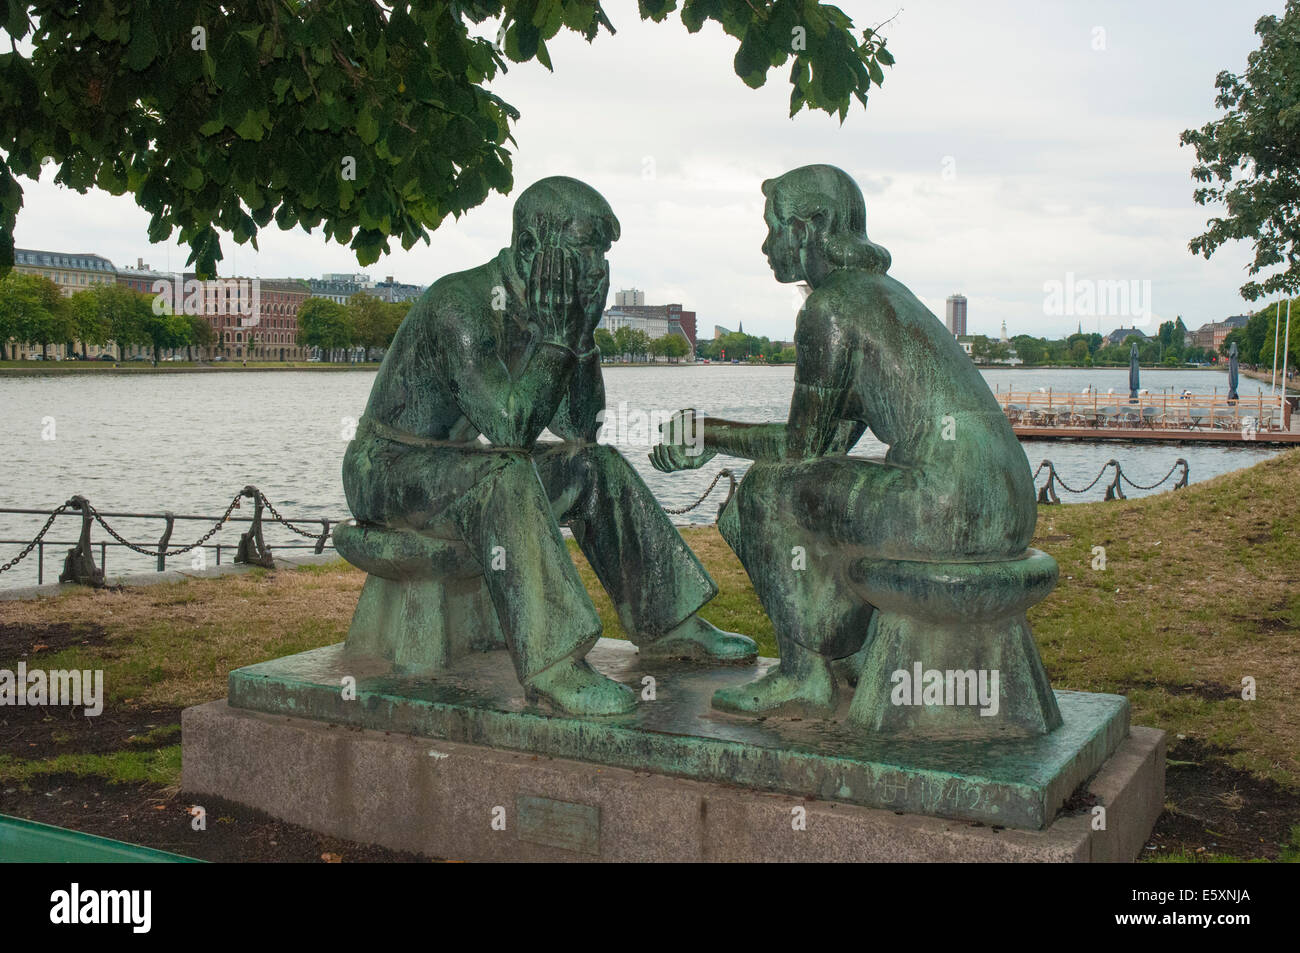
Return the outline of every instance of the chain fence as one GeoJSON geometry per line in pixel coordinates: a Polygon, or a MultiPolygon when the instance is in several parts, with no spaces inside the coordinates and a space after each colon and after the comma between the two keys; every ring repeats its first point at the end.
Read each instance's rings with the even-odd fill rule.
{"type": "Polygon", "coordinates": [[[1056,492],[1056,486],[1071,494],[1083,494],[1095,487],[1109,471],[1114,471],[1106,487],[1104,500],[1127,499],[1121,484],[1126,483],[1132,488],[1142,491],[1154,490],[1174,478],[1175,474],[1179,474],[1172,489],[1177,490],[1189,486],[1189,464],[1184,458],[1178,458],[1164,477],[1152,484],[1140,484],[1130,479],[1123,471],[1120,463],[1114,459],[1109,460],[1101,469],[1093,480],[1085,486],[1076,488],[1068,485],[1060,476],[1051,460],[1043,460],[1033,474],[1033,479],[1036,485],[1040,473],[1046,468],[1047,479],[1038,491],[1037,501],[1042,504],[1059,504],[1061,500],[1056,492]]]}
{"type": "MultiPolygon", "coordinates": [[[[44,583],[44,547],[48,545],[71,545],[58,581],[105,586],[106,545],[116,545],[155,560],[158,572],[165,571],[167,559],[211,548],[216,549],[216,564],[220,565],[222,544],[209,544],[209,539],[230,522],[249,522],[237,545],[234,562],[274,568],[274,558],[264,536],[265,518],[312,542],[304,544],[276,544],[276,549],[309,549],[320,555],[330,540],[334,520],[320,518],[321,529],[315,533],[286,518],[256,486],[248,485],[234,495],[220,517],[175,514],[169,511],[162,513],[99,512],[84,496],[75,496],[52,510],[0,508],[0,514],[46,515],[39,532],[13,557],[0,565],[0,576],[22,563],[35,550],[38,555],[37,585],[44,583]],[[109,522],[109,518],[164,519],[165,529],[157,544],[133,542],[109,522]],[[81,515],[80,540],[60,542],[46,539],[57,518],[70,512],[81,515]],[[186,546],[168,546],[177,521],[212,522],[207,530],[186,546]],[[98,524],[115,542],[91,542],[91,525],[98,524]],[[245,500],[253,502],[253,516],[244,517],[232,516],[245,500]],[[100,561],[94,559],[94,546],[100,549],[100,561]]],[[[1105,500],[1125,499],[1122,483],[1141,491],[1154,490],[1178,475],[1174,490],[1188,486],[1190,466],[1180,457],[1161,480],[1146,485],[1130,480],[1117,460],[1109,460],[1090,483],[1082,487],[1071,487],[1061,478],[1051,460],[1043,460],[1033,474],[1034,485],[1045,468],[1048,478],[1038,490],[1038,503],[1060,504],[1056,486],[1071,494],[1084,494],[1096,486],[1109,471],[1113,471],[1105,493],[1105,500]]],[[[728,480],[728,491],[718,509],[719,515],[734,494],[739,483],[733,469],[722,468],[695,502],[681,507],[663,507],[669,515],[683,515],[701,506],[725,476],[728,480]]],[[[18,543],[22,540],[0,540],[0,543],[18,543]]]]}

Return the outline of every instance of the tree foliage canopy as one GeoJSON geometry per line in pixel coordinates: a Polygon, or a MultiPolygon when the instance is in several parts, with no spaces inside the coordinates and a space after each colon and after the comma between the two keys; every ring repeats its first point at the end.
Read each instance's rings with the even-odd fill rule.
{"type": "Polygon", "coordinates": [[[303,303],[297,313],[297,335],[296,342],[299,346],[317,348],[328,353],[344,352],[352,348],[380,349],[389,347],[410,306],[410,302],[387,302],[361,291],[351,296],[345,306],[327,298],[313,297],[303,303]]]}
{"type": "Polygon", "coordinates": [[[1198,163],[1191,172],[1199,184],[1193,195],[1199,205],[1224,205],[1227,214],[1208,219],[1206,231],[1189,242],[1190,251],[1208,258],[1222,245],[1233,240],[1253,241],[1255,254],[1247,271],[1253,278],[1240,288],[1242,296],[1250,301],[1278,291],[1292,293],[1300,289],[1300,2],[1289,0],[1283,17],[1265,16],[1258,20],[1254,29],[1260,38],[1260,48],[1249,55],[1246,72],[1240,76],[1224,70],[1216,77],[1216,106],[1226,114],[1197,130],[1183,131],[1181,142],[1195,146],[1198,163]],[[1253,277],[1281,264],[1285,267],[1260,281],[1253,277]]]}
{"type": "MultiPolygon", "coordinates": [[[[46,160],[58,165],[57,182],[82,192],[96,187],[116,195],[130,193],[151,216],[148,238],[157,243],[177,232],[199,277],[212,277],[222,254],[220,231],[256,247],[256,234],[273,221],[282,229],[322,229],[326,237],[351,246],[362,266],[375,262],[395,237],[407,250],[444,221],[512,188],[511,124],[520,114],[488,87],[509,62],[552,64],[547,42],[566,29],[593,41],[602,30],[615,31],[599,0],[328,0],[232,0],[219,6],[206,0],[99,1],[4,0],[2,24],[13,49],[0,54],[0,275],[13,264],[13,228],[23,197],[18,177],[37,179],[46,160]],[[495,41],[472,31],[488,21],[501,25],[495,41]]],[[[792,59],[790,115],[807,107],[845,116],[854,98],[863,104],[893,59],[873,29],[860,30],[839,8],[811,0],[681,0],[680,19],[693,34],[711,20],[739,41],[734,70],[751,87],[763,86],[769,71],[792,59]]],[[[678,9],[678,0],[638,0],[640,17],[660,23],[678,9]]]]}

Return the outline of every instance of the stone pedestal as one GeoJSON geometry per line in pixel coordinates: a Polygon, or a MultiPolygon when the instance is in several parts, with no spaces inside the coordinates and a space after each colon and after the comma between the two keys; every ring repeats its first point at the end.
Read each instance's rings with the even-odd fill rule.
{"type": "MultiPolygon", "coordinates": [[[[716,688],[751,680],[755,669],[642,662],[631,643],[602,639],[587,657],[594,666],[642,693],[636,711],[626,716],[584,720],[527,704],[505,652],[475,652],[434,676],[401,674],[388,660],[358,658],[337,645],[237,670],[230,677],[229,700],[186,710],[183,721],[183,788],[218,795],[339,836],[457,859],[542,859],[569,855],[607,859],[962,859],[1096,859],[1133,859],[1163,802],[1163,734],[1129,729],[1127,701],[1118,695],[1056,692],[1063,725],[1047,735],[974,742],[876,738],[838,720],[742,718],[712,711],[708,702],[716,688]],[[1106,815],[1063,817],[1062,807],[1084,789],[1093,790],[1106,815]],[[785,835],[810,834],[815,818],[818,836],[791,841],[785,835]],[[878,843],[885,836],[907,846],[878,843]]],[[[758,673],[777,663],[763,658],[758,673]]]]}
{"type": "Polygon", "coordinates": [[[182,788],[197,805],[210,793],[337,837],[448,859],[472,861],[535,861],[1070,862],[1131,861],[1138,855],[1163,807],[1164,732],[1135,727],[1085,787],[1089,799],[1106,808],[1104,830],[1091,810],[1058,817],[1042,831],[1026,831],[755,790],[558,758],[235,709],[218,700],[183,713],[184,759],[182,788]]]}

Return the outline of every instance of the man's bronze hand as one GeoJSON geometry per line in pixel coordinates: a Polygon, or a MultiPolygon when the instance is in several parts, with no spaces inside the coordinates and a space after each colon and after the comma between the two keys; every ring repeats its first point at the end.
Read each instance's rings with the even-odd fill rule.
{"type": "Polygon", "coordinates": [[[583,295],[584,324],[580,344],[580,350],[585,352],[594,348],[594,331],[602,318],[605,303],[608,297],[610,284],[608,267],[604,268],[605,273],[595,289],[588,295],[583,295]]]}
{"type": "Polygon", "coordinates": [[[577,286],[577,265],[575,257],[557,245],[544,245],[533,258],[528,284],[529,304],[532,315],[540,324],[544,341],[576,349],[583,333],[586,319],[577,286]]]}
{"type": "Polygon", "coordinates": [[[685,409],[678,412],[668,421],[660,425],[663,441],[654,447],[649,457],[653,466],[664,473],[701,467],[715,456],[717,451],[706,448],[704,444],[704,419],[693,409],[685,409]]]}

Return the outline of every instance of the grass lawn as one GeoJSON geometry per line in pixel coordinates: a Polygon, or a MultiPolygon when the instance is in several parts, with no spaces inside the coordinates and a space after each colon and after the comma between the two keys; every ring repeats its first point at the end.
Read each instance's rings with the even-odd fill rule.
{"type": "MultiPolygon", "coordinates": [[[[1183,490],[1130,501],[1040,507],[1035,546],[1051,553],[1060,564],[1060,584],[1030,616],[1051,680],[1056,688],[1119,693],[1129,697],[1135,722],[1169,732],[1167,809],[1153,838],[1152,859],[1297,859],[1300,831],[1300,590],[1295,578],[1300,559],[1300,456],[1293,452],[1183,490]],[[1243,679],[1254,679],[1256,699],[1242,700],[1243,679]]],[[[179,710],[223,696],[230,669],[342,640],[363,580],[362,573],[340,563],[292,571],[253,570],[243,575],[118,591],[80,591],[37,602],[0,602],[0,667],[103,668],[108,699],[104,714],[93,721],[46,710],[8,708],[0,718],[0,813],[22,813],[12,802],[50,779],[79,779],[106,790],[111,784],[143,786],[164,800],[175,795],[179,774],[179,710]]],[[[713,527],[683,531],[722,590],[701,614],[719,626],[755,636],[764,654],[776,654],[771,627],[739,563],[713,527]]],[[[573,552],[610,636],[623,637],[612,606],[577,551],[573,552]]]]}

